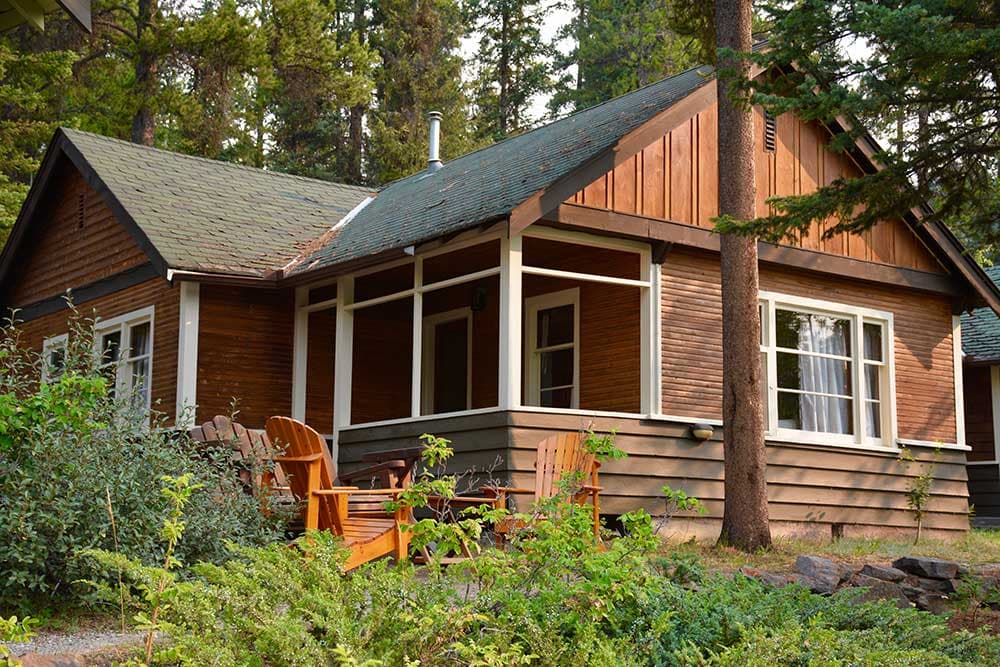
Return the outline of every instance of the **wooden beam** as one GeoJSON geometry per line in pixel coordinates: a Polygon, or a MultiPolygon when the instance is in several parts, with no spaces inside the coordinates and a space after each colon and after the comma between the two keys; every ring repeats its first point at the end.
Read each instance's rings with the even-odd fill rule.
{"type": "Polygon", "coordinates": [[[40,31],[44,31],[44,11],[40,4],[32,0],[6,0],[17,14],[28,24],[40,31]]]}
{"type": "Polygon", "coordinates": [[[520,406],[522,383],[521,375],[522,337],[522,236],[513,234],[510,238],[502,237],[501,244],[499,355],[499,402],[501,408],[508,409],[520,406]]]}
{"type": "MultiPolygon", "coordinates": [[[[966,292],[952,276],[892,266],[803,249],[769,244],[761,242],[757,245],[761,262],[797,268],[814,272],[872,282],[887,284],[962,298],[966,292]]],[[[715,252],[719,251],[719,236],[710,230],[681,223],[649,218],[571,204],[564,204],[543,218],[544,223],[575,228],[583,228],[595,233],[626,236],[646,240],[651,243],[659,241],[715,252]]]]}
{"type": "Polygon", "coordinates": [[[301,421],[305,421],[306,405],[306,386],[308,371],[308,328],[310,312],[308,308],[309,292],[309,287],[296,287],[295,292],[295,308],[293,324],[293,350],[292,383],[291,418],[301,421]]]}

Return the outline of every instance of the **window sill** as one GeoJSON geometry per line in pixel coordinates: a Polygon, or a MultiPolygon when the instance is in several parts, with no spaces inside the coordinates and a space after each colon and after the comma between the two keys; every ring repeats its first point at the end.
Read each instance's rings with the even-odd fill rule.
{"type": "Polygon", "coordinates": [[[765,443],[803,445],[809,445],[819,447],[845,449],[878,453],[898,454],[900,450],[898,447],[891,447],[851,442],[825,440],[820,437],[812,438],[781,434],[765,434],[765,443]]]}

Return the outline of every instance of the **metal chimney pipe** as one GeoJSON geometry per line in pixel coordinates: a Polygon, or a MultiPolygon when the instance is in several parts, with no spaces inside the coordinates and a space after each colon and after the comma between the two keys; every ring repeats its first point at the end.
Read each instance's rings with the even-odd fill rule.
{"type": "Polygon", "coordinates": [[[432,111],[428,113],[429,125],[429,145],[428,172],[435,172],[443,166],[440,156],[440,128],[442,116],[441,112],[436,111],[432,111]]]}

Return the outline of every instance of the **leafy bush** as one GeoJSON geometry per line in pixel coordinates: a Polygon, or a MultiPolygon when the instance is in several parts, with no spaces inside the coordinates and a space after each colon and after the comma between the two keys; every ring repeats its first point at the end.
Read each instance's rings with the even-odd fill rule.
{"type": "Polygon", "coordinates": [[[41,383],[43,359],[24,348],[17,328],[9,325],[0,335],[0,573],[0,609],[25,607],[35,598],[68,595],[79,570],[73,556],[82,549],[103,548],[148,562],[162,561],[164,547],[157,537],[169,505],[159,491],[163,475],[179,476],[187,472],[209,492],[197,494],[188,510],[187,538],[177,551],[182,561],[219,561],[227,557],[226,541],[255,546],[279,539],[282,516],[280,512],[262,513],[259,501],[244,493],[229,452],[196,451],[186,436],[167,427],[162,417],[149,418],[129,395],[109,391],[108,370],[94,352],[93,322],[76,315],[66,350],[64,370],[57,380],[41,383]]]}

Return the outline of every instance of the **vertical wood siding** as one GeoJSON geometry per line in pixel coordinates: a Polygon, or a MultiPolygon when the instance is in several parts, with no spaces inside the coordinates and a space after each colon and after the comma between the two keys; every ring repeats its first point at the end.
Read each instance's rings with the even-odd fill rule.
{"type": "Polygon", "coordinates": [[[200,423],[218,414],[229,415],[232,400],[236,398],[239,421],[250,427],[261,428],[269,416],[290,414],[294,300],[291,290],[267,290],[206,284],[201,286],[197,393],[198,403],[197,419],[200,423]]]}
{"type": "Polygon", "coordinates": [[[18,278],[12,287],[10,302],[21,306],[64,293],[67,289],[80,287],[95,281],[147,263],[148,259],[129,233],[116,219],[98,194],[85,183],[78,171],[66,165],[60,168],[59,185],[52,189],[51,200],[41,209],[29,239],[21,249],[13,272],[18,278]]]}
{"type": "Polygon", "coordinates": [[[991,374],[990,366],[966,366],[963,371],[963,379],[966,437],[966,444],[973,449],[967,455],[969,461],[990,461],[996,458],[994,439],[991,374]]]}
{"type": "MultiPolygon", "coordinates": [[[[717,107],[714,103],[574,195],[567,202],[703,227],[712,227],[711,218],[718,214],[718,190],[717,107]]],[[[767,197],[807,194],[839,178],[860,175],[860,169],[844,155],[825,150],[831,134],[819,124],[800,121],[789,113],[777,118],[777,138],[775,152],[765,152],[763,145],[763,114],[755,110],[757,215],[769,213],[767,197]]],[[[800,234],[790,245],[810,250],[930,272],[945,273],[943,268],[902,220],[885,221],[861,236],[841,233],[827,240],[821,235],[834,221],[814,223],[808,232],[800,234]]]]}
{"type": "MultiPolygon", "coordinates": [[[[164,279],[156,278],[80,305],[78,309],[82,317],[90,319],[96,317],[107,319],[154,305],[153,345],[153,360],[151,394],[152,409],[165,414],[171,421],[175,415],[176,397],[179,300],[179,288],[171,287],[164,279]]],[[[64,309],[54,313],[43,316],[20,325],[24,335],[24,342],[34,350],[41,353],[44,339],[68,332],[69,309],[64,309]]]]}
{"type": "MultiPolygon", "coordinates": [[[[951,307],[947,297],[915,292],[906,292],[844,279],[820,278],[805,272],[764,266],[760,272],[761,289],[786,294],[887,311],[894,314],[895,341],[896,406],[899,438],[954,443],[956,439],[951,307]]],[[[662,270],[663,396],[665,414],[721,419],[722,390],[721,351],[722,339],[721,286],[717,254],[676,251],[668,256],[662,270]]]]}
{"type": "Polygon", "coordinates": [[[335,336],[336,314],[334,308],[308,314],[308,326],[305,422],[323,434],[332,433],[333,423],[335,352],[335,336]]]}

